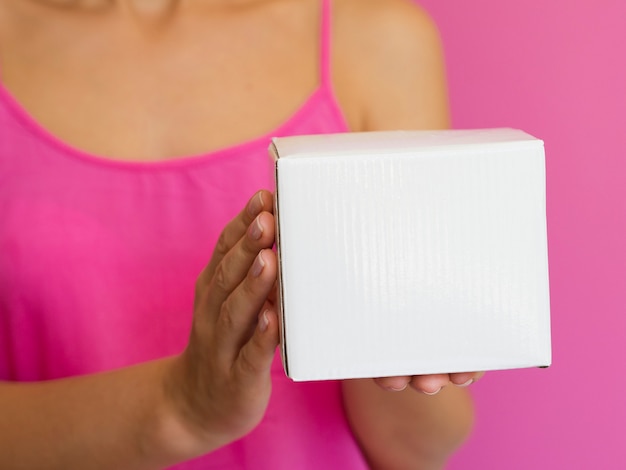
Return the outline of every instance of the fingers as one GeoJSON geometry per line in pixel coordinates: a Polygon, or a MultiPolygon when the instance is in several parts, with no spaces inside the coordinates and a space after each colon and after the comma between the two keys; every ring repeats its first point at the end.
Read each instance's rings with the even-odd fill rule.
{"type": "MultiPolygon", "coordinates": [[[[256,257],[245,278],[233,291],[222,304],[216,322],[216,334],[215,339],[218,344],[217,353],[221,359],[231,362],[236,359],[241,348],[248,342],[257,322],[257,316],[266,303],[266,299],[273,288],[277,270],[277,262],[275,253],[269,249],[264,249],[256,257]]],[[[261,320],[265,321],[267,315],[262,315],[261,320]]]]}
{"type": "Polygon", "coordinates": [[[250,339],[243,347],[240,351],[235,364],[234,372],[238,378],[246,386],[251,386],[262,377],[266,377],[270,369],[274,356],[275,350],[279,343],[278,322],[278,318],[274,309],[266,309],[259,315],[256,327],[250,339]]]}
{"type": "Polygon", "coordinates": [[[376,383],[383,388],[392,391],[401,391],[407,388],[409,385],[415,389],[429,395],[435,394],[450,382],[448,374],[429,374],[431,375],[409,376],[404,376],[388,377],[375,379],[376,383]]]}
{"type": "Polygon", "coordinates": [[[374,379],[377,384],[386,390],[395,391],[402,391],[409,385],[416,390],[428,395],[436,395],[441,389],[450,384],[460,387],[467,387],[481,378],[485,372],[466,372],[464,373],[440,374],[434,374],[411,376],[402,376],[378,378],[374,379]]]}
{"type": "Polygon", "coordinates": [[[252,221],[244,235],[222,258],[220,262],[215,268],[215,272],[209,284],[207,303],[207,312],[212,319],[216,320],[225,301],[243,280],[251,268],[257,275],[249,279],[248,288],[255,277],[259,275],[264,265],[264,257],[258,257],[260,251],[273,245],[274,241],[274,220],[272,215],[266,212],[262,212],[252,221]]]}
{"type": "Polygon", "coordinates": [[[244,235],[249,228],[252,222],[257,216],[263,212],[273,213],[273,196],[268,190],[261,190],[254,195],[248,202],[246,206],[223,230],[217,242],[210,262],[205,270],[207,280],[212,278],[216,268],[229,251],[235,246],[244,235]]]}
{"type": "Polygon", "coordinates": [[[412,377],[411,382],[411,387],[428,395],[433,395],[439,392],[444,387],[450,383],[450,379],[448,374],[431,374],[429,375],[420,375],[412,377]]]}
{"type": "Polygon", "coordinates": [[[484,374],[484,372],[467,372],[465,373],[456,373],[450,374],[450,381],[454,384],[461,387],[465,387],[470,385],[480,379],[484,374]]]}
{"type": "Polygon", "coordinates": [[[270,248],[274,243],[274,232],[275,226],[273,214],[263,209],[272,209],[273,199],[268,191],[261,191],[252,198],[247,206],[224,230],[214,256],[203,275],[208,275],[212,269],[214,273],[208,278],[201,278],[198,282],[200,293],[196,308],[198,322],[205,325],[211,332],[213,354],[219,363],[232,365],[238,356],[240,350],[248,341],[253,334],[259,312],[266,302],[276,281],[277,267],[276,255],[270,248]],[[243,224],[249,221],[247,227],[243,228],[243,224]],[[208,285],[200,285],[204,280],[208,285]],[[251,216],[260,211],[255,217],[251,216]]]}
{"type": "Polygon", "coordinates": [[[407,376],[397,376],[395,377],[386,377],[378,378],[374,379],[377,384],[384,389],[391,391],[401,391],[405,389],[408,385],[410,383],[411,377],[407,376]]]}
{"type": "Polygon", "coordinates": [[[275,282],[273,287],[267,299],[271,306],[276,305],[276,304],[278,300],[278,278],[275,282]]]}
{"type": "Polygon", "coordinates": [[[268,191],[260,191],[250,200],[247,206],[226,227],[220,237],[211,260],[197,281],[194,309],[194,320],[188,346],[183,354],[181,365],[184,383],[181,388],[186,391],[183,399],[206,426],[207,434],[226,435],[228,439],[238,438],[251,430],[261,419],[268,402],[271,388],[270,369],[278,339],[277,317],[267,299],[276,282],[277,268],[276,254],[270,248],[274,243],[273,197],[268,191]]]}

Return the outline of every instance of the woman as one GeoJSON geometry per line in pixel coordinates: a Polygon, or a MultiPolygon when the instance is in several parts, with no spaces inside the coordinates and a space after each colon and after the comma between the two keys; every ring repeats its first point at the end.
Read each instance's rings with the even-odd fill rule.
{"type": "Polygon", "coordinates": [[[276,312],[270,299],[276,277],[271,188],[266,151],[271,136],[403,128],[440,128],[448,125],[444,72],[437,31],[425,13],[406,0],[244,0],[1,0],[0,5],[0,60],[3,87],[0,102],[0,322],[0,437],[0,459],[7,468],[161,468],[201,456],[179,468],[421,468],[439,468],[468,433],[472,415],[469,399],[462,387],[481,376],[474,373],[299,384],[286,380],[274,353],[278,340],[276,312]]]}

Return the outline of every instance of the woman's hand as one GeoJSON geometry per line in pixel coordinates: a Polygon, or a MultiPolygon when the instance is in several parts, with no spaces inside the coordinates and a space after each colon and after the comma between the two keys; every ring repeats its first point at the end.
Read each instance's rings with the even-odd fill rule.
{"type": "Polygon", "coordinates": [[[465,387],[470,385],[482,377],[485,372],[467,372],[463,373],[438,374],[407,376],[400,376],[380,378],[374,379],[377,384],[384,389],[394,391],[401,391],[405,389],[409,386],[428,395],[433,395],[438,393],[441,389],[450,384],[461,387],[465,387]]]}
{"type": "Polygon", "coordinates": [[[261,191],[254,195],[242,212],[226,226],[220,237],[211,260],[199,277],[196,287],[194,319],[188,347],[175,363],[174,370],[166,384],[167,391],[185,426],[198,441],[198,447],[215,448],[239,438],[254,428],[263,417],[271,392],[270,368],[278,341],[277,315],[267,300],[273,289],[277,273],[277,259],[271,248],[274,242],[273,195],[266,191],[261,191]]]}

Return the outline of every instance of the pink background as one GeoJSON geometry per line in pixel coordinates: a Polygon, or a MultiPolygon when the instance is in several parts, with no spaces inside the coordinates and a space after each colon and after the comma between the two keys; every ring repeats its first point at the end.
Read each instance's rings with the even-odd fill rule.
{"type": "Polygon", "coordinates": [[[626,14],[625,0],[525,0],[512,2],[499,0],[421,0],[421,4],[431,13],[439,25],[446,50],[454,127],[461,128],[506,126],[520,128],[546,141],[549,247],[553,340],[553,366],[546,370],[522,370],[491,373],[473,387],[479,414],[474,434],[449,465],[449,470],[483,469],[626,469],[626,270],[626,14]]]}

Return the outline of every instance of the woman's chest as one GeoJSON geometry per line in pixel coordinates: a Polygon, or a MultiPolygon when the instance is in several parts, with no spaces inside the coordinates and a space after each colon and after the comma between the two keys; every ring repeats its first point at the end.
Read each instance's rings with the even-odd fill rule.
{"type": "Polygon", "coordinates": [[[319,85],[318,32],[315,22],[301,32],[281,25],[280,21],[259,21],[250,20],[247,29],[233,31],[226,23],[195,22],[151,36],[138,34],[114,22],[92,22],[92,28],[87,28],[88,23],[68,21],[30,31],[4,33],[2,39],[2,80],[4,85],[26,111],[48,131],[71,146],[98,155],[125,160],[154,160],[199,154],[234,145],[270,132],[288,119],[307,99],[319,85]]]}

